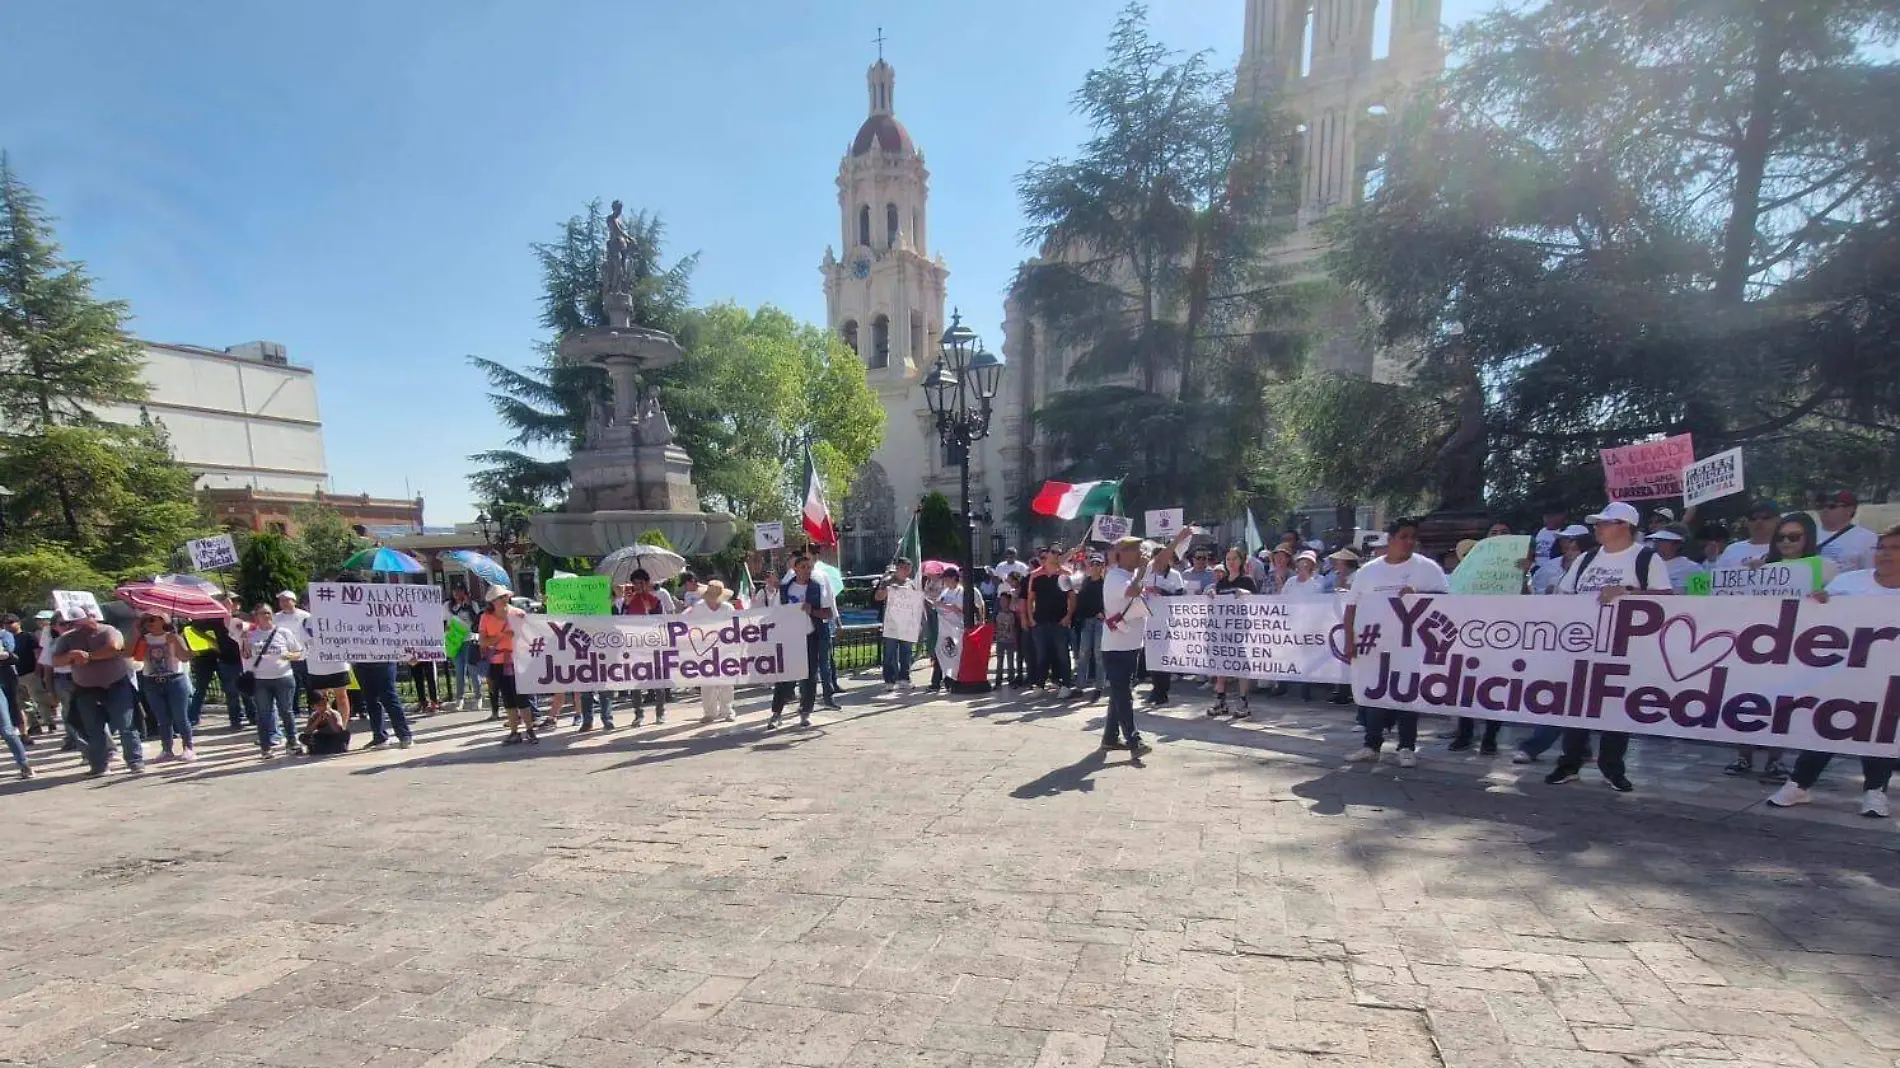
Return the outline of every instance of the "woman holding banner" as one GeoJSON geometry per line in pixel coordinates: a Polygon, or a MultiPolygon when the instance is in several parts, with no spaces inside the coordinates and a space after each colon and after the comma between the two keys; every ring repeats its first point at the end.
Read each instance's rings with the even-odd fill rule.
{"type": "MultiPolygon", "coordinates": [[[[1873,569],[1848,572],[1829,582],[1824,590],[1813,595],[1815,600],[1824,602],[1834,597],[1849,596],[1900,596],[1900,524],[1884,531],[1876,542],[1873,569]]],[[[1807,752],[1798,757],[1789,780],[1766,800],[1770,806],[1783,808],[1812,803],[1810,791],[1831,760],[1832,754],[1823,752],[1807,752]]],[[[1863,787],[1860,815],[1870,818],[1888,818],[1889,810],[1886,792],[1898,761],[1886,758],[1862,757],[1863,787]]]]}
{"type": "MultiPolygon", "coordinates": [[[[1753,570],[1773,564],[1818,557],[1818,538],[1816,524],[1806,512],[1792,512],[1781,516],[1766,555],[1761,560],[1749,562],[1746,566],[1753,570]]],[[[1778,748],[1765,748],[1766,762],[1760,778],[1761,782],[1778,784],[1787,782],[1791,774],[1783,762],[1783,751],[1778,748]]],[[[1754,746],[1737,746],[1737,759],[1724,769],[1724,774],[1735,776],[1753,775],[1754,746]]],[[[1822,589],[1835,578],[1836,568],[1832,562],[1822,558],[1819,562],[1822,589]]]]}
{"type": "MultiPolygon", "coordinates": [[[[1239,546],[1232,546],[1226,552],[1224,565],[1215,571],[1215,579],[1211,593],[1217,596],[1234,596],[1258,594],[1258,585],[1248,573],[1245,550],[1239,546]]],[[[1248,703],[1249,679],[1238,676],[1216,676],[1214,680],[1215,705],[1206,713],[1211,717],[1231,715],[1234,721],[1246,719],[1251,715],[1248,703]],[[1237,689],[1238,705],[1230,709],[1227,699],[1228,691],[1237,689]]]]}

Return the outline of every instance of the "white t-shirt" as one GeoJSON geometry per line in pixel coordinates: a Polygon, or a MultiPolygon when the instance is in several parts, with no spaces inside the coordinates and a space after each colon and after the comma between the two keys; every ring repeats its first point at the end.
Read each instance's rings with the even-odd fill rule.
{"type": "Polygon", "coordinates": [[[1647,582],[1639,582],[1636,569],[1638,560],[1645,549],[1639,544],[1633,544],[1624,550],[1613,552],[1602,549],[1584,553],[1566,573],[1556,592],[1565,594],[1594,593],[1611,586],[1620,586],[1633,591],[1645,590],[1649,592],[1674,590],[1666,564],[1659,554],[1650,551],[1647,582]]]}
{"type": "Polygon", "coordinates": [[[1532,574],[1532,593],[1537,594],[1554,594],[1569,564],[1561,554],[1555,557],[1540,562],[1532,574]]]}
{"type": "Polygon", "coordinates": [[[999,578],[1015,577],[1019,579],[1030,571],[1029,565],[1018,560],[998,563],[991,568],[991,573],[999,578]]]}
{"type": "Polygon", "coordinates": [[[1540,528],[1533,537],[1534,541],[1535,558],[1541,561],[1555,556],[1555,546],[1558,539],[1559,530],[1545,528],[1540,528]]]}
{"type": "Polygon", "coordinates": [[[1288,580],[1281,589],[1281,595],[1290,599],[1317,599],[1330,596],[1332,591],[1326,579],[1316,573],[1311,579],[1301,579],[1296,575],[1288,580]]]}
{"type": "Polygon", "coordinates": [[[1679,555],[1673,559],[1666,561],[1666,568],[1673,588],[1679,590],[1685,588],[1691,575],[1704,572],[1706,568],[1685,556],[1679,555]]]}
{"type": "Polygon", "coordinates": [[[1765,559],[1772,547],[1772,544],[1757,544],[1750,542],[1733,542],[1726,547],[1712,566],[1722,568],[1747,566],[1751,562],[1765,559]]]}
{"type": "Polygon", "coordinates": [[[264,628],[247,625],[232,619],[233,634],[238,637],[242,653],[240,669],[252,671],[256,678],[263,680],[281,679],[292,675],[291,661],[287,654],[302,653],[305,648],[301,634],[298,630],[283,626],[264,628]]]}
{"type": "Polygon", "coordinates": [[[1391,596],[1407,586],[1420,593],[1449,593],[1447,578],[1439,563],[1415,552],[1401,563],[1393,563],[1384,555],[1369,561],[1354,574],[1350,588],[1351,604],[1358,605],[1371,598],[1391,596]]]}
{"type": "Polygon", "coordinates": [[[1852,572],[1872,568],[1874,555],[1880,538],[1875,532],[1858,524],[1853,524],[1837,534],[1823,530],[1817,530],[1817,542],[1819,555],[1834,562],[1842,572],[1852,572]]]}
{"type": "Polygon", "coordinates": [[[1170,594],[1183,594],[1187,589],[1181,572],[1170,567],[1166,572],[1150,572],[1144,584],[1144,590],[1149,593],[1170,594]]]}
{"type": "Polygon", "coordinates": [[[1880,585],[1872,569],[1866,569],[1842,573],[1826,585],[1826,592],[1831,596],[1842,596],[1877,595],[1900,596],[1900,586],[1889,587],[1880,585]]]}
{"type": "Polygon", "coordinates": [[[1119,614],[1124,617],[1118,623],[1104,628],[1100,647],[1105,651],[1136,651],[1143,647],[1145,612],[1132,604],[1140,600],[1140,590],[1129,590],[1135,574],[1125,569],[1112,566],[1105,571],[1103,592],[1105,620],[1114,620],[1119,614]],[[1126,589],[1132,596],[1123,596],[1126,589]]]}

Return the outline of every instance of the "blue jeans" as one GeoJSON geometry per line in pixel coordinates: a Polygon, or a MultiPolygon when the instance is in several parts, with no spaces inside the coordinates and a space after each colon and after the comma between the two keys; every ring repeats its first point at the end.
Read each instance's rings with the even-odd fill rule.
{"type": "Polygon", "coordinates": [[[1103,658],[1108,686],[1107,714],[1103,741],[1105,745],[1116,744],[1120,740],[1131,746],[1139,742],[1134,716],[1132,688],[1140,656],[1140,650],[1104,651],[1103,658]]]}
{"type": "Polygon", "coordinates": [[[454,680],[455,684],[454,699],[459,701],[466,700],[472,690],[475,701],[480,702],[485,666],[480,662],[478,649],[472,644],[465,644],[455,660],[454,680]]]}
{"type": "Polygon", "coordinates": [[[883,638],[882,661],[883,681],[887,684],[910,681],[912,655],[914,647],[911,642],[893,638],[883,638]]]}
{"type": "MultiPolygon", "coordinates": [[[[255,719],[255,708],[251,697],[238,692],[237,681],[241,670],[238,665],[219,662],[214,669],[226,703],[230,726],[234,729],[242,727],[246,719],[255,719]]],[[[209,676],[204,682],[195,686],[188,712],[188,719],[194,726],[200,722],[202,709],[209,691],[209,676]]]]}
{"type": "Polygon", "coordinates": [[[83,742],[88,763],[94,773],[103,773],[107,768],[109,737],[108,727],[119,732],[123,757],[129,769],[143,766],[142,740],[134,713],[137,694],[130,679],[122,679],[105,688],[75,686],[71,699],[83,733],[83,742]]]}
{"type": "Polygon", "coordinates": [[[4,736],[5,742],[16,764],[21,771],[25,772],[29,766],[26,750],[17,728],[12,719],[12,708],[7,704],[4,693],[0,693],[0,736],[4,736]]]}
{"type": "Polygon", "coordinates": [[[1564,728],[1560,726],[1545,725],[1536,727],[1518,744],[1517,749],[1534,758],[1540,756],[1560,739],[1564,728]]]}
{"type": "Polygon", "coordinates": [[[397,739],[406,740],[411,737],[411,731],[402,707],[396,684],[396,669],[394,663],[361,663],[351,665],[364,696],[365,710],[369,718],[372,731],[371,745],[383,744],[389,739],[389,726],[393,726],[397,739]]]}
{"type": "Polygon", "coordinates": [[[294,676],[287,675],[276,679],[257,678],[253,696],[257,712],[257,729],[260,749],[269,750],[296,738],[295,700],[296,686],[294,676]]]}
{"type": "Polygon", "coordinates": [[[1070,670],[1068,641],[1070,628],[1058,622],[1034,624],[1031,633],[1036,652],[1029,682],[1032,686],[1042,684],[1045,679],[1052,679],[1058,686],[1069,687],[1074,683],[1070,670]]]}
{"type": "Polygon", "coordinates": [[[594,721],[596,705],[603,728],[612,729],[614,725],[611,712],[611,702],[612,694],[608,691],[582,691],[577,695],[583,729],[591,729],[594,721]]]}
{"type": "Polygon", "coordinates": [[[1079,687],[1085,684],[1099,690],[1103,686],[1106,674],[1102,655],[1101,642],[1105,629],[1104,619],[1098,616],[1083,621],[1076,629],[1078,636],[1078,651],[1075,669],[1075,683],[1079,687]]]}
{"type": "Polygon", "coordinates": [[[833,651],[836,637],[834,629],[835,624],[828,622],[820,631],[819,677],[825,696],[829,698],[839,691],[835,665],[833,661],[833,651]]]}
{"type": "Polygon", "coordinates": [[[189,678],[182,672],[165,679],[143,678],[141,689],[156,721],[165,754],[172,754],[175,736],[187,750],[193,746],[193,734],[190,717],[190,711],[194,697],[189,678]]]}

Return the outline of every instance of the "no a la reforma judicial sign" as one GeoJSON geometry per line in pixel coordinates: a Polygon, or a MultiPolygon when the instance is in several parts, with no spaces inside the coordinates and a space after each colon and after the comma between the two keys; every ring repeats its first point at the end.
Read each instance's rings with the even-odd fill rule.
{"type": "Polygon", "coordinates": [[[1356,698],[1364,705],[1507,721],[1670,736],[1717,743],[1757,745],[1886,757],[1900,756],[1900,598],[1844,597],[1821,603],[1806,599],[1625,596],[1605,606],[1585,596],[1508,597],[1415,595],[1367,600],[1356,609],[1352,677],[1356,698]]]}

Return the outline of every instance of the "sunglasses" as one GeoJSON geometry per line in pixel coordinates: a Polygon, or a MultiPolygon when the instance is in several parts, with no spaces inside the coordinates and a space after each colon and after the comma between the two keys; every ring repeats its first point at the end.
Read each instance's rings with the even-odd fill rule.
{"type": "Polygon", "coordinates": [[[1797,543],[1805,540],[1805,534],[1799,533],[1791,534],[1781,533],[1776,535],[1775,540],[1778,542],[1792,542],[1797,543]]]}

